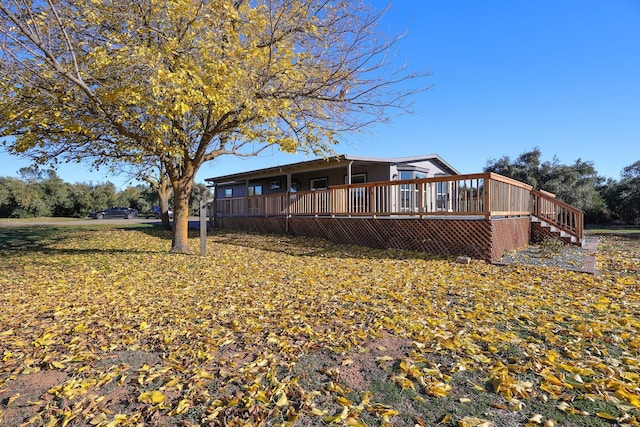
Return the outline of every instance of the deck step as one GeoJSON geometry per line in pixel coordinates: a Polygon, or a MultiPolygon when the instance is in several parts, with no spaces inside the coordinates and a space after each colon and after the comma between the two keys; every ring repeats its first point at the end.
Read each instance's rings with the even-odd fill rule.
{"type": "Polygon", "coordinates": [[[566,241],[568,240],[570,243],[577,244],[578,242],[577,238],[562,230],[548,223],[541,218],[532,215],[531,220],[532,222],[539,223],[541,227],[549,229],[550,232],[555,235],[560,239],[566,241]]]}

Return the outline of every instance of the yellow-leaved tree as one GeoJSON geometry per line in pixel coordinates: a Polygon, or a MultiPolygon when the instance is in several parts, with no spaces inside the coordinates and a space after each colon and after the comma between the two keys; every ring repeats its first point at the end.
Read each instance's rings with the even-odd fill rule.
{"type": "Polygon", "coordinates": [[[377,27],[386,9],[378,12],[359,0],[56,0],[28,1],[0,1],[0,132],[10,152],[26,155],[44,164],[55,160],[134,163],[157,160],[164,168],[173,188],[174,216],[172,251],[189,252],[187,239],[189,196],[196,173],[203,163],[226,154],[249,156],[273,145],[286,152],[329,153],[339,135],[385,119],[388,107],[404,109],[411,94],[421,90],[402,83],[425,75],[392,68],[392,50],[399,38],[378,32],[377,27]]]}

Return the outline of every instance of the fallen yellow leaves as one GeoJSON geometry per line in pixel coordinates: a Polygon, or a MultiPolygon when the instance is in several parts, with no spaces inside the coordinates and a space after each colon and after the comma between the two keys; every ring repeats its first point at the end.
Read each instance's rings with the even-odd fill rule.
{"type": "Polygon", "coordinates": [[[156,390],[148,391],[143,393],[138,396],[138,401],[143,403],[154,404],[160,404],[164,402],[166,398],[164,394],[156,390]]]}
{"type": "MultiPolygon", "coordinates": [[[[1,258],[21,267],[0,270],[0,401],[6,402],[0,413],[0,424],[15,416],[14,408],[33,401],[30,425],[66,425],[75,420],[96,426],[135,425],[145,423],[221,425],[304,424],[305,418],[332,425],[425,425],[492,426],[500,413],[517,414],[522,425],[555,425],[558,419],[594,418],[631,426],[640,424],[640,286],[637,266],[635,276],[602,269],[602,276],[596,277],[561,270],[513,265],[500,268],[477,261],[467,266],[415,254],[337,246],[317,240],[228,233],[208,237],[210,258],[165,254],[169,242],[161,232],[108,229],[61,231],[59,238],[29,252],[0,251],[1,258]],[[347,371],[359,378],[375,371],[393,393],[429,412],[407,416],[404,407],[370,386],[373,377],[361,385],[345,380],[347,371]],[[52,371],[65,373],[66,379],[47,386],[43,394],[29,396],[13,387],[23,378],[52,371]],[[300,359],[315,352],[330,360],[309,368],[300,368],[300,359]],[[401,351],[378,343],[385,336],[397,337],[408,344],[401,351]],[[433,403],[441,401],[457,406],[455,413],[433,403]],[[488,396],[484,411],[478,411],[478,396],[488,396]]],[[[599,254],[614,259],[616,251],[599,254]]]]}
{"type": "Polygon", "coordinates": [[[487,420],[474,417],[464,417],[463,419],[458,422],[458,426],[461,427],[493,427],[494,425],[493,423],[487,420]]]}

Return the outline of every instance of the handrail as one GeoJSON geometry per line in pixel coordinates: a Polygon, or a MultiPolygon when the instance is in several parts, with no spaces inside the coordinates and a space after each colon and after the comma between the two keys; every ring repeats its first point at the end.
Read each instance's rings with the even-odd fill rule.
{"type": "Polygon", "coordinates": [[[555,197],[544,191],[532,190],[531,193],[532,201],[531,214],[536,217],[576,238],[576,243],[582,242],[584,227],[584,215],[583,211],[555,198],[555,197]]]}
{"type": "Polygon", "coordinates": [[[451,176],[333,186],[326,190],[304,191],[291,194],[291,211],[292,215],[337,216],[393,216],[474,215],[491,215],[485,208],[483,193],[485,174],[451,176]]]}
{"type": "Polygon", "coordinates": [[[497,174],[498,173],[489,172],[491,173],[487,173],[489,179],[498,181],[526,189],[531,190],[534,188],[530,185],[522,182],[512,178],[497,174]]]}
{"type": "Polygon", "coordinates": [[[374,216],[462,216],[501,216],[526,215],[530,214],[529,201],[530,186],[493,173],[478,173],[480,174],[453,175],[416,179],[331,186],[323,190],[303,191],[260,196],[226,198],[216,199],[216,211],[224,216],[374,216]]]}

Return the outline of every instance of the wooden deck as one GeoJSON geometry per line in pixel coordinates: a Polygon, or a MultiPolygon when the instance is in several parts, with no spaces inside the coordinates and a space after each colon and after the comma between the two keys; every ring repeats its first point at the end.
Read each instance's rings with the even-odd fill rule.
{"type": "Polygon", "coordinates": [[[449,255],[467,255],[494,262],[506,251],[525,246],[531,238],[531,219],[535,218],[569,242],[579,243],[582,239],[583,215],[581,211],[556,199],[552,194],[536,191],[524,183],[493,173],[482,173],[409,180],[335,186],[324,190],[300,192],[285,192],[274,195],[215,199],[213,212],[215,223],[218,227],[320,237],[343,243],[366,245],[371,247],[409,249],[449,255]]]}

